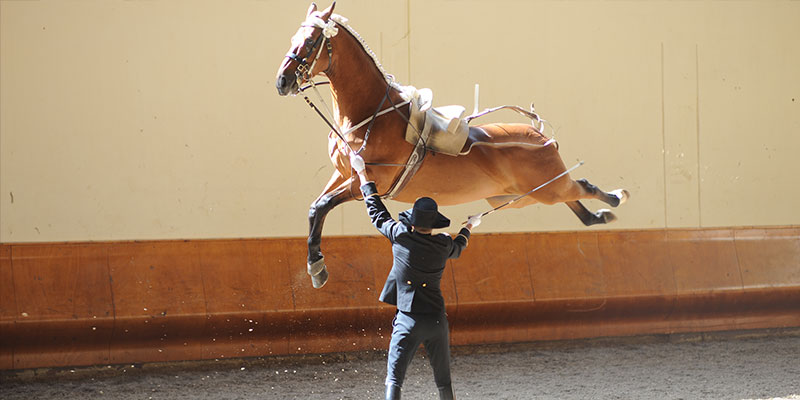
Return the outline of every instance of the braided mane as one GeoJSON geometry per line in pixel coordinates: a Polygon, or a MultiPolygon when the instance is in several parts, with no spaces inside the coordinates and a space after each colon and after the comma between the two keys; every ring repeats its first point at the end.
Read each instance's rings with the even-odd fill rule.
{"type": "Polygon", "coordinates": [[[348,19],[338,14],[332,14],[330,18],[354,37],[364,51],[371,59],[388,84],[401,91],[403,90],[401,85],[396,82],[394,76],[386,72],[376,55],[366,43],[362,36],[355,31],[348,23],[348,19]]]}

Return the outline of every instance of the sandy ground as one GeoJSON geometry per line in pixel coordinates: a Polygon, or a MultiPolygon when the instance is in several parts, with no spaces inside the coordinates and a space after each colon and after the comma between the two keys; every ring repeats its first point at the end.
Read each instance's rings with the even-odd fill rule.
{"type": "MultiPolygon", "coordinates": [[[[676,335],[454,348],[452,367],[457,399],[468,399],[800,399],[800,330],[769,331],[676,335]]],[[[87,368],[8,371],[0,373],[0,399],[304,399],[382,399],[385,370],[385,351],[292,358],[273,358],[92,367],[87,368]]],[[[403,399],[437,399],[431,371],[423,354],[419,352],[411,366],[403,392],[403,399]]]]}

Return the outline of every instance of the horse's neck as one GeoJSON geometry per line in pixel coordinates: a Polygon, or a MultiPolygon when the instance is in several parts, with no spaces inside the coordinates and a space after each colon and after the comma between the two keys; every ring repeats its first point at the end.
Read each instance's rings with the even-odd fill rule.
{"type": "MultiPolygon", "coordinates": [[[[388,84],[378,68],[356,40],[348,33],[337,35],[337,41],[333,45],[334,66],[328,74],[333,95],[338,122],[345,126],[352,126],[372,116],[375,112],[386,94],[388,84]]],[[[382,107],[386,108],[388,102],[382,107]]]]}

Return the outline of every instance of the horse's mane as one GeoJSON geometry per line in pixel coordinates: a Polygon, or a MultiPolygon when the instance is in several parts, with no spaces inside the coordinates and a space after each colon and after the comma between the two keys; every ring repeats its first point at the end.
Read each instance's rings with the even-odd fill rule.
{"type": "Polygon", "coordinates": [[[338,14],[332,14],[330,18],[332,20],[345,29],[352,36],[353,36],[360,45],[362,49],[370,58],[387,83],[397,89],[402,91],[402,86],[396,82],[394,76],[386,72],[375,54],[366,43],[364,39],[348,24],[348,19],[338,14]]]}

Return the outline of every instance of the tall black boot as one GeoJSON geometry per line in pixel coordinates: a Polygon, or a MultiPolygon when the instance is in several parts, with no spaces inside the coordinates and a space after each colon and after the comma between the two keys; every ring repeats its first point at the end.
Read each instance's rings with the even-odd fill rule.
{"type": "Polygon", "coordinates": [[[451,385],[438,387],[439,393],[439,399],[442,400],[455,400],[454,391],[453,393],[452,383],[451,385]]]}
{"type": "Polygon", "coordinates": [[[385,399],[388,400],[400,400],[401,398],[401,387],[396,385],[391,384],[387,384],[386,387],[386,392],[385,399]]]}
{"type": "Polygon", "coordinates": [[[444,386],[439,386],[439,400],[456,400],[456,396],[453,392],[453,386],[451,383],[450,385],[444,386]]]}

